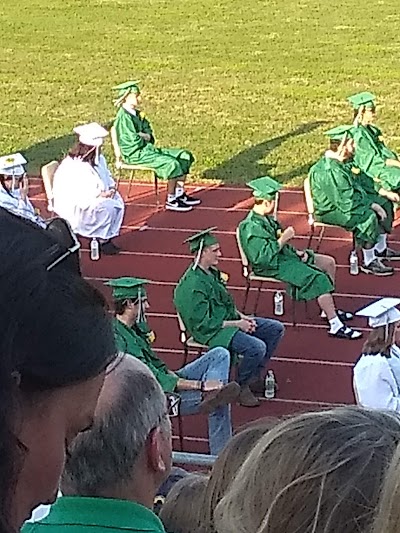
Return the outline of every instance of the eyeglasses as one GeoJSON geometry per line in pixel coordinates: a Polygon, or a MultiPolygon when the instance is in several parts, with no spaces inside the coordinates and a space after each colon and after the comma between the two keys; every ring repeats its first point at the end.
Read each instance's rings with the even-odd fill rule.
{"type": "Polygon", "coordinates": [[[166,393],[167,405],[167,413],[170,418],[177,417],[179,414],[180,405],[181,401],[181,397],[178,394],[174,393],[166,393]]]}
{"type": "Polygon", "coordinates": [[[76,236],[73,232],[69,226],[68,227],[70,235],[70,236],[73,242],[73,245],[67,249],[67,251],[63,253],[57,259],[53,260],[51,264],[47,266],[46,270],[49,271],[59,264],[59,263],[63,261],[68,257],[79,250],[81,246],[81,245],[76,236]]]}

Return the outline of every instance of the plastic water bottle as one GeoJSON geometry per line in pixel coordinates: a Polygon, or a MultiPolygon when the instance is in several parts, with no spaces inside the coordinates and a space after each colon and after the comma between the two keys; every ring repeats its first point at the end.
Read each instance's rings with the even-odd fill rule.
{"type": "Polygon", "coordinates": [[[91,260],[96,261],[100,259],[99,243],[97,239],[95,238],[93,238],[91,242],[90,249],[90,254],[91,260]]]}
{"type": "Polygon", "coordinates": [[[350,255],[350,261],[349,259],[350,265],[350,274],[353,275],[358,275],[359,273],[359,268],[357,252],[354,250],[353,250],[350,255]]]}
{"type": "Polygon", "coordinates": [[[275,292],[274,299],[274,314],[277,316],[282,316],[284,313],[284,300],[282,291],[277,291],[275,292]]]}
{"type": "Polygon", "coordinates": [[[275,397],[276,383],[275,375],[274,374],[272,370],[268,370],[266,375],[265,382],[265,392],[264,394],[266,399],[271,399],[275,397]]]}

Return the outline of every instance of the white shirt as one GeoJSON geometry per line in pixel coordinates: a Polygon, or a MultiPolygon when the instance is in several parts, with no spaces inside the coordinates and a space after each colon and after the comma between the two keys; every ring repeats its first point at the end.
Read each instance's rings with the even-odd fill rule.
{"type": "Polygon", "coordinates": [[[21,197],[19,188],[14,190],[9,193],[0,185],[0,206],[12,213],[30,220],[42,227],[45,227],[44,221],[36,214],[33,206],[28,197],[24,201],[21,197]]]}
{"type": "Polygon", "coordinates": [[[400,392],[389,363],[388,358],[379,354],[375,355],[363,354],[354,367],[353,373],[355,393],[359,402],[363,407],[381,409],[385,409],[400,412],[400,392]]]}

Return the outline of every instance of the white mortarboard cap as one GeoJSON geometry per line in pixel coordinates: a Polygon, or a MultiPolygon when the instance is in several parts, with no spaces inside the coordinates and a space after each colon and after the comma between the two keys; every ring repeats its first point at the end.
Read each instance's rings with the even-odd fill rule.
{"type": "Polygon", "coordinates": [[[19,176],[24,174],[25,170],[24,166],[28,161],[19,153],[9,155],[0,157],[0,173],[4,175],[11,176],[19,176]]]}
{"type": "Polygon", "coordinates": [[[98,147],[102,145],[104,141],[104,138],[108,135],[108,131],[99,124],[94,122],[92,123],[75,127],[73,131],[77,134],[81,143],[89,146],[98,147]]]}
{"type": "Polygon", "coordinates": [[[373,328],[388,325],[395,322],[400,321],[400,311],[395,307],[400,304],[400,298],[387,297],[389,298],[383,298],[356,312],[356,316],[363,316],[368,317],[369,326],[373,328]]]}

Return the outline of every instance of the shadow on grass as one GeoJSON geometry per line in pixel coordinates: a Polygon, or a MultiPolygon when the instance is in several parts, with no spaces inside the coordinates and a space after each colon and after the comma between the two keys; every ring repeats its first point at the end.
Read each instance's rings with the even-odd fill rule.
{"type": "MultiPolygon", "coordinates": [[[[220,180],[227,183],[235,183],[247,181],[269,174],[272,169],[274,169],[274,165],[270,165],[262,161],[275,149],[290,138],[309,133],[320,126],[327,123],[327,121],[316,121],[311,123],[302,124],[290,132],[250,147],[242,151],[213,168],[205,170],[202,177],[206,179],[220,180]]],[[[274,178],[284,183],[307,172],[311,163],[302,166],[287,173],[277,175],[272,172],[274,178]]]]}
{"type": "MultiPolygon", "coordinates": [[[[77,138],[73,132],[63,136],[50,138],[23,149],[21,149],[21,153],[24,155],[28,162],[27,169],[29,175],[39,175],[41,166],[53,160],[57,160],[60,161],[68,152],[73,145],[77,138]]],[[[110,129],[113,121],[103,124],[105,128],[110,129]]]]}

